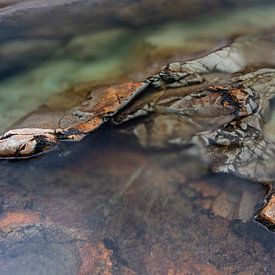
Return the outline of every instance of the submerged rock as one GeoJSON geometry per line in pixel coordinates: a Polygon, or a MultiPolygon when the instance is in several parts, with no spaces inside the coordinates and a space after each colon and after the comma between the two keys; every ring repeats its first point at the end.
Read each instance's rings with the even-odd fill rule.
{"type": "MultiPolygon", "coordinates": [[[[22,158],[35,156],[51,149],[61,140],[80,140],[86,135],[111,119],[113,123],[121,125],[122,131],[135,136],[141,145],[147,148],[169,148],[177,145],[183,152],[187,146],[191,146],[191,150],[208,164],[212,171],[231,173],[267,184],[270,181],[275,180],[275,143],[266,136],[263,130],[264,125],[270,112],[269,103],[275,95],[275,72],[272,68],[275,64],[275,53],[274,49],[275,35],[268,35],[250,36],[238,39],[232,44],[200,58],[187,62],[177,62],[169,64],[160,72],[140,83],[129,83],[104,87],[94,88],[68,107],[61,110],[49,106],[32,113],[14,125],[14,129],[3,134],[0,138],[0,158],[22,158]]],[[[264,219],[268,219],[268,223],[275,224],[274,215],[275,209],[274,204],[267,203],[271,206],[267,214],[259,215],[264,219]]],[[[268,184],[271,193],[273,184],[268,184]]]]}
{"type": "Polygon", "coordinates": [[[275,195],[274,193],[269,196],[267,201],[265,205],[262,209],[257,215],[257,218],[265,224],[272,230],[274,230],[275,228],[275,195]]]}
{"type": "Polygon", "coordinates": [[[93,131],[111,118],[118,110],[122,108],[135,96],[142,90],[146,84],[140,83],[125,83],[125,84],[110,86],[112,87],[99,88],[87,95],[86,99],[81,104],[64,111],[44,110],[44,114],[34,112],[17,124],[18,129],[8,131],[0,137],[0,158],[25,158],[34,156],[50,150],[60,140],[73,140],[77,141],[82,139],[87,134],[93,131]]]}

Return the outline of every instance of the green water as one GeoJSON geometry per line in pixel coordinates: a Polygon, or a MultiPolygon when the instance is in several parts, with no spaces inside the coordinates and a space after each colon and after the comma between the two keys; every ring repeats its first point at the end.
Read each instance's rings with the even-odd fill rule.
{"type": "MultiPolygon", "coordinates": [[[[106,30],[94,31],[79,35],[73,33],[61,39],[55,36],[46,38],[41,29],[41,33],[30,35],[32,25],[25,27],[19,38],[14,37],[0,43],[0,56],[1,60],[0,71],[1,80],[0,87],[0,110],[2,114],[0,121],[0,129],[5,129],[25,114],[35,109],[52,95],[65,90],[77,84],[94,81],[103,83],[114,82],[120,82],[122,77],[129,79],[137,78],[142,81],[142,77],[129,74],[139,68],[141,63],[145,66],[152,67],[152,73],[159,70],[160,65],[166,64],[161,57],[166,54],[171,60],[173,56],[178,60],[185,59],[187,55],[197,56],[204,52],[210,51],[222,45],[232,37],[241,33],[254,33],[269,28],[275,24],[275,6],[267,6],[233,11],[221,15],[209,16],[193,22],[170,22],[160,23],[153,27],[148,26],[135,29],[124,26],[110,27],[106,30]]],[[[72,16],[71,21],[75,22],[75,28],[79,23],[79,29],[83,28],[83,22],[72,16]]],[[[142,75],[143,77],[150,76],[149,72],[142,75]]]]}

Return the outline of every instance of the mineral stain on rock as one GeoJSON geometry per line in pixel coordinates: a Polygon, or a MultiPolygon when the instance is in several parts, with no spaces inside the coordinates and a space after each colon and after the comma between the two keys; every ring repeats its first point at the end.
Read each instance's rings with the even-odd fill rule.
{"type": "MultiPolygon", "coordinates": [[[[165,1],[156,5],[155,1],[83,1],[48,1],[46,5],[32,14],[32,0],[26,0],[12,6],[1,7],[0,22],[9,30],[1,33],[0,55],[1,59],[0,107],[4,115],[0,122],[1,133],[0,146],[2,159],[0,163],[0,274],[7,274],[250,274],[273,274],[275,253],[274,230],[274,116],[274,31],[260,29],[274,24],[274,7],[247,8],[253,1],[211,1],[215,8],[212,12],[223,11],[220,19],[212,16],[204,18],[207,1],[165,1]],[[246,9],[225,13],[225,9],[246,4],[246,9]],[[55,7],[50,11],[52,22],[42,20],[53,2],[55,7]],[[169,22],[171,14],[182,22],[169,22]],[[203,15],[202,20],[195,20],[197,15],[203,15]],[[153,14],[151,9],[158,7],[158,12],[153,14]],[[10,20],[17,14],[16,22],[10,20]],[[36,18],[43,21],[38,25],[36,18]]],[[[5,6],[15,2],[7,0],[5,6]]]]}
{"type": "MultiPolygon", "coordinates": [[[[64,111],[53,111],[50,106],[43,109],[42,116],[40,110],[27,116],[16,124],[14,129],[3,134],[0,138],[0,157],[5,158],[23,158],[35,156],[51,149],[58,141],[69,140],[80,140],[89,133],[95,131],[98,127],[112,119],[114,123],[122,125],[126,122],[134,121],[134,126],[125,127],[124,131],[132,132],[144,147],[165,148],[174,145],[184,149],[186,145],[192,146],[198,156],[202,155],[212,171],[217,172],[234,173],[240,176],[264,183],[274,180],[274,168],[275,144],[264,135],[263,126],[266,122],[269,110],[269,103],[275,94],[275,71],[271,68],[275,63],[275,55],[272,49],[274,45],[274,35],[250,36],[238,39],[232,44],[200,58],[189,61],[169,64],[162,71],[140,83],[129,83],[94,89],[86,95],[81,103],[64,111]],[[264,64],[261,68],[253,66],[253,64],[264,64]],[[135,118],[140,118],[136,124],[135,118]],[[268,50],[269,56],[264,52],[268,50]]],[[[275,224],[274,215],[260,215],[260,219],[268,219],[268,223],[275,224]]],[[[273,192],[272,184],[268,184],[269,192],[273,192]]],[[[267,205],[270,206],[269,196],[267,205]]]]}

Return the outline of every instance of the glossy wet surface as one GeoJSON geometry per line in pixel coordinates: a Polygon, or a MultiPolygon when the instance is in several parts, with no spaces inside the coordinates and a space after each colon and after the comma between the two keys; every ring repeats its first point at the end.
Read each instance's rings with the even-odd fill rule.
{"type": "MultiPolygon", "coordinates": [[[[273,274],[275,269],[275,239],[273,233],[254,220],[254,215],[260,207],[265,190],[261,185],[229,175],[208,173],[207,167],[192,155],[180,154],[174,150],[145,150],[139,147],[136,141],[123,136],[107,124],[103,129],[86,137],[80,144],[64,143],[61,147],[49,154],[35,159],[19,161],[0,161],[0,274],[226,274],[230,273],[245,274],[273,274]]],[[[204,21],[196,24],[166,20],[165,24],[158,24],[156,28],[144,29],[142,22],[137,30],[127,24],[117,23],[106,31],[101,25],[96,36],[87,30],[76,36],[77,28],[70,24],[58,25],[65,27],[55,30],[35,27],[28,22],[19,32],[20,36],[12,35],[6,22],[5,37],[0,45],[2,57],[0,90],[1,100],[1,131],[23,115],[34,109],[52,94],[65,90],[75,84],[91,81],[106,83],[119,82],[125,79],[142,79],[159,69],[160,65],[183,56],[195,56],[223,44],[227,38],[240,32],[249,32],[251,25],[261,28],[272,27],[275,9],[258,7],[227,14],[228,22],[223,16],[206,20],[209,31],[205,36],[204,21]],[[227,30],[216,22],[225,22],[227,30]],[[232,27],[233,22],[239,25],[237,29],[232,27]]],[[[69,22],[84,24],[73,16],[69,22]]]]}
{"type": "Polygon", "coordinates": [[[29,161],[1,162],[1,175],[0,266],[1,274],[63,274],[95,274],[92,272],[122,274],[159,274],[192,272],[205,273],[247,272],[251,274],[271,274],[274,269],[274,234],[252,219],[265,190],[259,185],[226,175],[211,175],[197,176],[203,169],[194,158],[168,158],[169,154],[164,152],[147,153],[131,145],[125,145],[125,141],[106,129],[78,144],[70,149],[64,147],[60,152],[63,156],[50,155],[29,161]]]}
{"type": "MultiPolygon", "coordinates": [[[[274,15],[275,9],[274,5],[264,6],[249,6],[244,9],[228,9],[221,5],[213,7],[214,16],[210,14],[203,17],[199,16],[210,8],[203,7],[193,21],[180,15],[172,16],[174,11],[180,9],[174,4],[167,5],[159,8],[159,16],[166,14],[162,20],[147,14],[140,15],[144,9],[148,8],[145,0],[138,4],[132,1],[131,7],[137,5],[136,9],[123,11],[115,6],[97,5],[92,1],[73,1],[74,4],[52,6],[48,5],[35,7],[26,1],[20,13],[20,6],[12,6],[2,10],[0,14],[1,31],[0,42],[0,56],[1,60],[0,69],[0,110],[2,114],[0,121],[0,128],[1,132],[26,114],[36,109],[47,99],[52,95],[70,88],[74,85],[90,82],[105,84],[121,82],[127,80],[140,81],[158,71],[161,67],[172,61],[184,60],[200,56],[230,42],[232,38],[240,34],[254,33],[271,28],[275,23],[274,15]],[[127,19],[115,19],[123,14],[127,19]],[[144,22],[138,22],[137,18],[143,18],[144,22]],[[106,9],[106,14],[97,10],[106,9]],[[23,9],[27,4],[28,10],[23,9]]],[[[196,10],[200,6],[197,2],[187,4],[180,0],[183,15],[189,9],[196,10]]],[[[147,5],[153,5],[154,1],[150,1],[147,5]]]]}

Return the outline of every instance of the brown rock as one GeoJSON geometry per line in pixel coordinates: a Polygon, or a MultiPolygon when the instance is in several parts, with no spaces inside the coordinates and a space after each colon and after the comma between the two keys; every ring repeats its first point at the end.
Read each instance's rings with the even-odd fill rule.
{"type": "Polygon", "coordinates": [[[165,253],[164,249],[154,247],[149,256],[145,259],[146,265],[147,270],[149,274],[161,274],[178,275],[201,274],[211,274],[216,275],[221,274],[227,274],[228,269],[219,270],[216,266],[210,263],[203,263],[198,259],[191,253],[187,251],[181,252],[177,259],[173,259],[165,253]]]}
{"type": "Polygon", "coordinates": [[[83,245],[79,248],[81,260],[82,261],[78,274],[80,275],[97,274],[108,275],[112,274],[112,263],[110,259],[110,251],[106,249],[102,243],[97,244],[99,245],[94,245],[88,242],[83,245]]]}
{"type": "MultiPolygon", "coordinates": [[[[141,83],[128,82],[120,85],[115,85],[108,87],[104,87],[91,91],[85,99],[79,104],[73,107],[57,111],[50,104],[45,106],[37,111],[30,114],[15,125],[17,129],[9,131],[0,136],[0,158],[25,158],[35,156],[53,149],[58,140],[73,140],[77,141],[82,139],[87,134],[95,130],[104,123],[110,119],[113,115],[127,104],[134,97],[145,88],[147,84],[141,83]]],[[[63,100],[64,93],[59,100],[63,100]]]]}
{"type": "Polygon", "coordinates": [[[193,188],[198,192],[205,198],[212,197],[216,197],[221,191],[222,187],[221,187],[217,185],[211,184],[207,182],[203,181],[198,181],[200,182],[195,182],[191,184],[192,189],[193,188]]]}
{"type": "Polygon", "coordinates": [[[258,217],[261,220],[266,223],[267,223],[268,226],[274,227],[275,225],[275,194],[272,194],[271,196],[262,210],[259,212],[258,217]]]}
{"type": "MultiPolygon", "coordinates": [[[[6,270],[19,270],[20,268],[15,265],[22,260],[28,262],[32,256],[35,259],[43,256],[33,256],[31,244],[36,247],[39,247],[39,251],[38,255],[43,255],[43,251],[47,250],[55,249],[59,257],[65,256],[65,263],[64,271],[69,266],[74,269],[78,269],[78,275],[99,274],[107,275],[112,274],[112,269],[113,265],[110,257],[111,251],[110,251],[104,247],[103,243],[93,244],[87,240],[84,232],[72,229],[69,230],[66,228],[50,223],[41,220],[41,215],[35,212],[21,210],[16,212],[7,212],[0,221],[0,245],[6,245],[7,254],[11,251],[16,251],[22,249],[21,244],[23,242],[26,248],[25,254],[19,255],[15,259],[9,258],[6,260],[7,266],[0,269],[0,271],[6,270]],[[50,238],[53,238],[53,247],[47,246],[45,240],[41,241],[41,233],[48,242],[50,238]],[[64,238],[58,242],[58,237],[64,238]],[[80,263],[76,263],[78,258],[80,263]],[[27,239],[31,237],[31,241],[27,239]]],[[[52,261],[53,266],[51,270],[56,270],[63,269],[61,268],[57,258],[52,261]]],[[[43,273],[45,267],[38,264],[38,268],[43,273]]],[[[50,264],[51,259],[45,259],[46,262],[50,264]]],[[[24,266],[22,270],[29,270],[29,268],[24,266]]],[[[4,260],[0,256],[0,263],[4,260]]]]}
{"type": "Polygon", "coordinates": [[[0,230],[3,231],[7,231],[14,227],[19,226],[23,226],[25,225],[39,223],[41,219],[40,214],[36,213],[37,212],[32,212],[20,210],[21,211],[13,212],[7,212],[4,217],[0,220],[0,230]]]}

